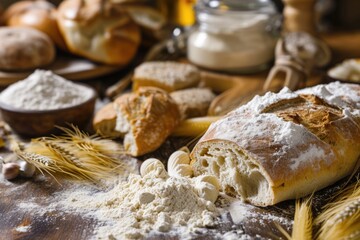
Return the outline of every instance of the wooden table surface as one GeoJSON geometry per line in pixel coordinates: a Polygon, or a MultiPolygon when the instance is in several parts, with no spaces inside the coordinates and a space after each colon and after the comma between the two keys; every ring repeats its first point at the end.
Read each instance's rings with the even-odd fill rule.
{"type": "MultiPolygon", "coordinates": [[[[10,240],[14,239],[29,240],[47,239],[84,240],[90,239],[94,234],[93,232],[98,223],[95,220],[78,213],[73,213],[65,212],[60,209],[56,209],[39,215],[36,214],[41,207],[46,208],[53,200],[53,196],[67,187],[69,183],[61,185],[57,183],[50,177],[45,177],[41,176],[29,179],[24,179],[20,178],[10,182],[5,180],[0,175],[0,240],[10,240]],[[22,204],[29,204],[30,201],[36,204],[32,210],[32,204],[25,208],[18,208],[22,204]],[[26,226],[32,226],[27,229],[26,226]],[[22,231],[25,227],[26,231],[22,231]]],[[[288,201],[266,208],[254,207],[257,213],[257,217],[248,221],[238,224],[234,224],[229,213],[226,216],[223,222],[217,225],[206,233],[194,236],[194,239],[215,239],[219,237],[218,233],[225,233],[230,231],[239,230],[244,234],[252,239],[278,239],[282,236],[276,226],[276,217],[285,218],[292,221],[294,212],[294,201],[288,201]],[[270,214],[275,217],[273,219],[266,217],[270,214]]],[[[185,144],[190,142],[190,139],[177,139],[171,138],[158,150],[141,158],[139,162],[149,157],[156,157],[162,160],[167,158],[172,152],[185,144]]],[[[313,203],[313,208],[315,215],[320,212],[322,206],[326,204],[331,196],[343,186],[344,181],[340,181],[332,186],[315,193],[313,203]]],[[[170,236],[166,235],[153,235],[147,239],[179,239],[175,236],[170,236]]],[[[340,47],[339,42],[337,37],[330,36],[326,39],[329,44],[335,45],[340,47]]],[[[94,81],[90,83],[98,89],[104,90],[104,81],[94,81]]],[[[0,154],[4,158],[8,153],[5,149],[1,149],[0,154]]],[[[123,75],[120,74],[107,81],[115,81],[123,75]]],[[[282,226],[289,232],[291,232],[291,227],[287,226],[282,226]]],[[[358,38],[359,34],[353,37],[358,38]]],[[[350,37],[345,39],[354,39],[350,37]]],[[[345,51],[340,51],[337,49],[341,53],[345,51]]]]}
{"type": "MultiPolygon", "coordinates": [[[[96,220],[84,215],[80,213],[73,213],[57,209],[46,211],[46,207],[57,200],[53,196],[58,193],[67,188],[72,182],[66,181],[60,185],[51,178],[38,175],[37,177],[29,179],[20,178],[10,182],[0,177],[0,240],[4,240],[21,239],[21,240],[46,239],[87,240],[92,238],[97,225],[96,220]],[[22,227],[30,226],[26,231],[21,231],[22,227]],[[43,212],[37,208],[44,208],[43,212]]],[[[276,223],[282,225],[287,231],[291,231],[291,226],[277,221],[277,219],[286,219],[289,223],[293,219],[294,209],[294,201],[287,201],[276,205],[264,208],[254,207],[252,211],[256,211],[256,216],[248,221],[244,221],[238,224],[234,224],[229,213],[226,214],[222,221],[213,228],[206,232],[195,235],[193,239],[219,239],[219,236],[227,232],[238,230],[243,234],[252,239],[278,239],[282,236],[276,226],[276,223]]],[[[143,156],[139,162],[144,159],[151,157],[156,157],[162,160],[167,158],[174,150],[189,142],[189,139],[180,139],[170,138],[159,150],[154,153],[143,156]]],[[[315,215],[321,208],[336,191],[339,190],[343,182],[340,182],[315,194],[313,203],[315,215]]],[[[153,234],[146,239],[178,239],[178,237],[161,234],[155,235],[153,234]]],[[[2,156],[9,154],[2,152],[2,156]]]]}

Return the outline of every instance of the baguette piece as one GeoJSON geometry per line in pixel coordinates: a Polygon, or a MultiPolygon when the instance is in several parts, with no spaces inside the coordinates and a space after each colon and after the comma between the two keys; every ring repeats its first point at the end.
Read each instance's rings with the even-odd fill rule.
{"type": "Polygon", "coordinates": [[[124,137],[124,147],[127,153],[133,156],[139,156],[154,151],[163,143],[180,121],[180,114],[177,105],[170,96],[170,95],[161,89],[150,87],[144,87],[133,93],[124,94],[114,101],[115,107],[117,114],[115,130],[121,133],[124,137]]]}
{"type": "Polygon", "coordinates": [[[255,205],[262,206],[272,205],[285,200],[302,197],[327,186],[352,173],[357,162],[360,157],[360,86],[352,84],[341,84],[337,82],[305,89],[297,92],[284,89],[279,94],[269,93],[261,97],[257,96],[249,103],[233,111],[222,119],[212,124],[191,153],[194,175],[212,174],[218,177],[223,190],[227,193],[255,205]]]}

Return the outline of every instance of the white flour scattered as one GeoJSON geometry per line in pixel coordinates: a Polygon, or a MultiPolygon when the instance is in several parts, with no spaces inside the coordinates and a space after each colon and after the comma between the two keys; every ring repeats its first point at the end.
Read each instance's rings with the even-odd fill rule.
{"type": "Polygon", "coordinates": [[[28,110],[50,110],[69,107],[73,106],[86,101],[92,96],[92,90],[84,86],[72,83],[57,75],[56,75],[50,71],[37,70],[26,79],[13,84],[3,91],[0,96],[0,102],[19,109],[28,110]]]}
{"type": "Polygon", "coordinates": [[[155,171],[143,177],[139,175],[130,175],[127,183],[121,183],[117,185],[111,190],[107,192],[90,192],[86,189],[73,191],[67,191],[68,194],[61,194],[62,200],[59,204],[64,206],[71,211],[83,212],[93,218],[100,222],[100,227],[95,231],[96,239],[107,239],[111,237],[118,239],[137,239],[142,238],[152,232],[167,232],[180,227],[184,236],[189,234],[198,228],[215,225],[215,220],[219,213],[214,204],[201,198],[194,186],[190,178],[175,178],[161,175],[159,171],[155,171]]]}
{"type": "Polygon", "coordinates": [[[16,228],[14,229],[18,232],[19,232],[23,233],[28,232],[31,228],[31,226],[29,225],[25,226],[19,226],[16,228]]]}
{"type": "MultiPolygon", "coordinates": [[[[169,237],[174,236],[180,239],[192,239],[196,236],[211,236],[211,239],[219,239],[230,240],[234,239],[245,240],[254,239],[254,235],[247,235],[248,231],[253,231],[253,226],[258,226],[260,233],[262,228],[273,222],[278,222],[287,229],[291,228],[293,222],[276,214],[248,204],[243,203],[222,193],[220,195],[215,205],[198,197],[190,178],[181,178],[177,179],[165,177],[155,178],[150,175],[144,178],[137,175],[131,175],[128,182],[119,181],[107,191],[97,189],[93,186],[74,182],[69,182],[64,185],[62,190],[57,192],[51,197],[44,197],[40,202],[38,197],[29,199],[18,203],[11,214],[18,214],[23,211],[39,217],[44,221],[52,221],[49,216],[61,216],[65,217],[69,214],[78,214],[83,217],[94,220],[96,224],[92,238],[86,239],[124,239],[153,237],[154,239],[158,238],[162,231],[169,237]],[[217,228],[204,228],[214,224],[228,225],[221,231],[217,228]],[[246,226],[250,221],[253,225],[247,230],[246,226]],[[229,209],[235,225],[230,221],[229,209]]],[[[20,230],[33,231],[29,228],[18,228],[20,230]]],[[[43,179],[40,185],[45,185],[47,181],[43,179]]],[[[259,239],[264,238],[259,235],[259,239]]],[[[26,183],[23,188],[26,189],[26,183]]]]}
{"type": "Polygon", "coordinates": [[[253,206],[248,204],[246,204],[240,201],[235,201],[230,204],[230,205],[228,209],[231,215],[232,219],[235,224],[239,224],[243,222],[250,221],[264,221],[268,220],[276,222],[280,224],[288,226],[292,226],[293,222],[293,221],[287,219],[276,215],[259,213],[259,208],[253,206]]]}

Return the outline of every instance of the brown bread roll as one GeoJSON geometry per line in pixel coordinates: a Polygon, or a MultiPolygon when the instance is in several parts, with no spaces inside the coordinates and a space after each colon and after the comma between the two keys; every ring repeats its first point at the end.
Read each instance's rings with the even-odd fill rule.
{"type": "Polygon", "coordinates": [[[57,15],[57,11],[54,5],[44,0],[38,0],[34,1],[20,1],[13,4],[6,10],[5,15],[5,21],[8,26],[18,26],[29,27],[34,28],[48,35],[54,42],[60,48],[65,50],[66,46],[63,38],[59,30],[56,19],[57,15]]]}
{"type": "Polygon", "coordinates": [[[325,187],[352,173],[357,162],[360,157],[360,85],[348,84],[342,84],[337,82],[305,89],[297,92],[284,90],[277,94],[269,93],[261,97],[257,96],[252,101],[230,113],[222,119],[212,124],[208,130],[195,147],[191,155],[195,175],[206,174],[212,174],[218,177],[225,192],[258,206],[272,205],[288,199],[299,198],[325,187]]]}
{"type": "Polygon", "coordinates": [[[0,27],[0,37],[1,41],[0,48],[0,70],[15,71],[30,70],[45,66],[51,63],[55,57],[55,48],[53,43],[49,37],[43,33],[35,29],[22,27],[0,27]]]}
{"type": "Polygon", "coordinates": [[[140,42],[140,33],[139,28],[134,22],[126,11],[122,7],[111,3],[111,1],[93,0],[65,0],[60,5],[58,9],[58,24],[61,32],[70,51],[75,54],[85,57],[98,62],[112,65],[123,66],[127,64],[132,60],[136,53],[140,42]]]}

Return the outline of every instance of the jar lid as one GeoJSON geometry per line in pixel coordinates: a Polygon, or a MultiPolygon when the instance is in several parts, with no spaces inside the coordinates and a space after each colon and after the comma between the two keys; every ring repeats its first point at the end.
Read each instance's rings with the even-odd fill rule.
{"type": "Polygon", "coordinates": [[[231,34],[240,31],[263,31],[270,22],[270,18],[278,15],[275,5],[269,0],[198,0],[196,5],[197,19],[200,24],[200,28],[210,32],[219,33],[226,33],[231,34]]]}
{"type": "Polygon", "coordinates": [[[276,8],[273,2],[269,0],[198,0],[195,8],[199,11],[205,11],[211,13],[218,13],[225,12],[229,14],[242,12],[243,13],[255,13],[272,14],[276,14],[277,12],[276,8]]]}

